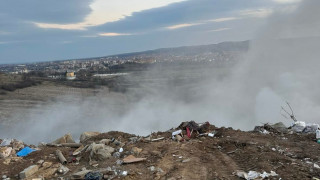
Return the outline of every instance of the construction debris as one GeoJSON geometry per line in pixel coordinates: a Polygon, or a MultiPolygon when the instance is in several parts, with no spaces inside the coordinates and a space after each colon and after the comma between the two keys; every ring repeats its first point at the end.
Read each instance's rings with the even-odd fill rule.
{"type": "Polygon", "coordinates": [[[230,179],[236,178],[249,179],[272,179],[276,178],[291,179],[303,179],[307,176],[316,178],[320,173],[320,159],[317,152],[319,145],[315,143],[316,133],[312,133],[317,124],[306,124],[305,128],[310,127],[308,131],[296,132],[290,127],[286,127],[283,123],[267,124],[255,127],[255,132],[246,132],[223,127],[218,128],[208,123],[199,124],[192,121],[181,123],[179,127],[163,132],[155,132],[146,137],[142,137],[120,132],[99,133],[90,137],[86,136],[82,143],[66,142],[71,136],[65,135],[53,144],[42,144],[38,147],[25,144],[21,141],[11,140],[9,144],[0,148],[4,150],[5,157],[0,160],[0,175],[13,179],[19,178],[16,174],[27,179],[110,179],[120,178],[136,179],[230,179]],[[38,150],[23,157],[17,157],[13,145],[16,149],[23,150],[22,146],[38,150]],[[263,172],[265,168],[274,170],[269,173],[263,172]],[[212,173],[198,173],[203,171],[212,173]],[[236,171],[241,169],[246,171],[236,171]]]}
{"type": "Polygon", "coordinates": [[[60,150],[56,150],[56,154],[58,158],[62,164],[67,164],[67,160],[66,159],[60,150]]]}
{"type": "Polygon", "coordinates": [[[134,163],[144,161],[147,159],[145,158],[136,158],[135,156],[131,155],[128,156],[123,159],[123,163],[127,164],[132,163],[134,163]]]}

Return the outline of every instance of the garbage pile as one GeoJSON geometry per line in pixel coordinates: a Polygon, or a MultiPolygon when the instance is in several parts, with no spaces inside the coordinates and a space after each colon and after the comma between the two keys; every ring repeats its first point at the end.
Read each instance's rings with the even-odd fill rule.
{"type": "MultiPolygon", "coordinates": [[[[277,170],[263,164],[261,167],[268,167],[267,172],[263,169],[254,169],[246,168],[244,161],[252,161],[245,156],[253,157],[256,150],[259,157],[263,152],[273,153],[276,158],[284,156],[296,163],[299,155],[288,147],[284,147],[280,144],[272,146],[259,143],[264,141],[252,142],[243,139],[253,139],[242,133],[251,133],[229,128],[217,128],[208,122],[202,123],[197,123],[193,121],[182,122],[177,128],[162,132],[156,132],[144,137],[118,132],[101,133],[97,132],[85,132],[81,134],[79,143],[75,141],[71,134],[67,134],[49,143],[41,143],[37,146],[29,145],[14,139],[6,139],[0,140],[0,159],[4,166],[0,165],[1,175],[3,180],[16,179],[31,179],[35,180],[46,179],[83,179],[87,180],[96,179],[165,179],[183,179],[183,174],[191,172],[199,166],[203,169],[207,169],[211,174],[208,174],[209,179],[218,179],[226,175],[214,174],[210,171],[217,171],[225,166],[230,168],[229,176],[247,179],[262,179],[275,177],[280,178],[277,170]],[[238,160],[239,165],[235,166],[231,159],[238,160]],[[237,169],[243,165],[244,171],[237,169]],[[207,160],[210,159],[218,162],[211,162],[207,160]],[[215,170],[210,168],[216,165],[215,170]],[[177,169],[181,170],[174,174],[177,169]],[[15,169],[9,167],[20,167],[15,169]],[[190,170],[184,172],[185,168],[190,170]]],[[[314,133],[319,129],[315,124],[303,126],[303,123],[298,122],[291,127],[286,127],[283,123],[269,124],[255,127],[254,131],[260,133],[252,133],[251,135],[258,138],[262,138],[266,135],[273,134],[303,133],[307,134],[314,133]]],[[[319,161],[314,157],[302,165],[313,169],[314,173],[318,172],[319,161]]],[[[189,179],[207,179],[196,173],[188,174],[189,179]]],[[[227,173],[224,169],[219,173],[227,173]]]]}

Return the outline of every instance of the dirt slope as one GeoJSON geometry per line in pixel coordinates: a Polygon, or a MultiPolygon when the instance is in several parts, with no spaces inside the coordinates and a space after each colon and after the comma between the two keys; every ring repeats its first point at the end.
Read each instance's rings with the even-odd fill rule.
{"type": "MultiPolygon", "coordinates": [[[[56,179],[59,177],[71,178],[72,174],[78,172],[84,167],[90,170],[96,170],[109,167],[118,171],[128,171],[128,175],[124,176],[118,176],[115,178],[128,179],[225,179],[241,179],[235,175],[236,170],[266,172],[274,171],[279,175],[268,179],[310,179],[320,177],[320,169],[316,167],[320,162],[319,156],[320,150],[320,144],[315,143],[315,134],[286,134],[276,133],[264,134],[256,132],[245,132],[228,128],[217,128],[211,125],[208,131],[216,131],[215,137],[204,136],[195,138],[195,134],[181,143],[171,139],[171,132],[163,132],[153,133],[150,137],[153,139],[161,137],[165,137],[165,139],[153,142],[143,138],[136,142],[129,141],[129,138],[136,136],[119,132],[103,133],[86,141],[84,144],[89,144],[93,142],[98,142],[102,139],[110,139],[114,138],[124,144],[120,158],[112,157],[103,161],[98,161],[93,164],[99,164],[95,167],[89,164],[88,154],[84,153],[79,163],[70,163],[66,165],[71,171],[64,175],[56,173],[50,178],[56,179]],[[117,160],[122,159],[132,153],[137,157],[145,157],[146,161],[129,164],[116,165],[117,160]],[[137,147],[142,149],[139,154],[130,152],[133,147],[137,147]]],[[[60,149],[67,158],[76,148],[50,147],[42,146],[39,151],[34,152],[20,161],[16,162],[12,162],[8,165],[3,164],[4,159],[0,159],[0,175],[6,175],[12,179],[17,178],[17,174],[25,168],[41,160],[48,162],[59,163],[55,155],[55,150],[60,149]]]]}

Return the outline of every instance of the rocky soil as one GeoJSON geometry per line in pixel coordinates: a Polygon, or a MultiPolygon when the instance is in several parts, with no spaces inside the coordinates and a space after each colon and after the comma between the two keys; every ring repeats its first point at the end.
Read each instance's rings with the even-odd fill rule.
{"type": "MultiPolygon", "coordinates": [[[[163,132],[152,133],[149,137],[141,137],[121,132],[93,133],[85,133],[81,138],[81,143],[75,143],[69,134],[49,144],[42,144],[37,147],[29,146],[37,150],[24,157],[19,158],[13,153],[8,157],[0,159],[0,175],[13,179],[19,179],[23,170],[33,165],[37,165],[37,170],[25,179],[41,178],[48,179],[85,179],[85,175],[98,178],[113,179],[211,179],[251,179],[245,175],[250,171],[260,173],[274,171],[274,176],[265,177],[264,179],[315,179],[320,178],[320,160],[319,156],[320,146],[316,141],[314,133],[308,134],[295,133],[291,131],[283,132],[274,131],[269,129],[269,134],[254,131],[246,132],[229,128],[216,128],[213,124],[206,128],[206,133],[200,134],[195,130],[188,138],[186,129],[180,127],[163,132]],[[57,149],[61,151],[68,163],[62,165],[56,153],[57,149]],[[182,129],[182,138],[176,136],[172,139],[172,132],[182,129]],[[213,138],[207,134],[212,132],[213,138]],[[63,147],[74,145],[77,147],[63,147]]],[[[11,147],[18,150],[12,142],[10,145],[2,148],[11,147]]]]}

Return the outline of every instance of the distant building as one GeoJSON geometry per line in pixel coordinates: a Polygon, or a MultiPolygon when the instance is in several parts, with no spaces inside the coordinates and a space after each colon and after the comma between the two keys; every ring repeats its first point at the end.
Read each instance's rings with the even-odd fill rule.
{"type": "Polygon", "coordinates": [[[66,79],[69,80],[75,80],[76,78],[76,76],[74,72],[66,72],[66,79]]]}

